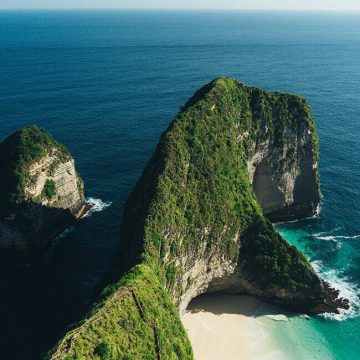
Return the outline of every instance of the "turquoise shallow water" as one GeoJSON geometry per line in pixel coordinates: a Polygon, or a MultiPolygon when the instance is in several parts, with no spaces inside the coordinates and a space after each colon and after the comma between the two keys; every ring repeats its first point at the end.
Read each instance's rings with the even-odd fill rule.
{"type": "Polygon", "coordinates": [[[347,242],[356,240],[358,236],[339,235],[341,228],[322,232],[314,232],[315,228],[321,223],[322,214],[319,218],[288,224],[277,225],[278,231],[291,243],[306,253],[321,276],[330,282],[341,291],[341,295],[350,299],[351,305],[351,311],[345,311],[338,315],[329,315],[313,316],[308,319],[301,315],[285,313],[287,317],[286,321],[275,321],[265,316],[261,318],[261,326],[270,334],[272,341],[284,355],[284,359],[304,360],[309,359],[319,359],[323,360],[338,359],[358,359],[360,333],[359,302],[359,288],[355,280],[344,275],[348,271],[355,255],[347,242]],[[328,252],[332,253],[331,260],[326,256],[322,256],[328,252]],[[337,266],[331,265],[335,262],[337,266]],[[326,252],[323,248],[328,248],[326,252]]]}
{"type": "Polygon", "coordinates": [[[54,12],[0,12],[0,140],[24,124],[35,123],[46,128],[68,147],[76,159],[78,169],[85,181],[86,195],[97,200],[99,210],[79,223],[61,240],[51,261],[32,269],[13,268],[0,253],[0,359],[37,359],[40,353],[52,345],[68,325],[78,320],[90,306],[96,284],[109,266],[111,256],[119,240],[119,230],[123,204],[155,147],[161,133],[196,89],[219,75],[228,75],[254,86],[304,95],[313,107],[321,143],[320,168],[323,198],[320,216],[316,219],[278,226],[279,231],[291,242],[303,250],[323,276],[329,279],[351,298],[352,311],[335,319],[319,317],[308,321],[292,317],[288,323],[267,320],[275,339],[291,360],[296,354],[312,360],[318,354],[324,359],[352,360],[358,358],[357,352],[360,328],[358,304],[360,280],[360,119],[360,13],[355,13],[169,12],[63,11],[54,12]]]}

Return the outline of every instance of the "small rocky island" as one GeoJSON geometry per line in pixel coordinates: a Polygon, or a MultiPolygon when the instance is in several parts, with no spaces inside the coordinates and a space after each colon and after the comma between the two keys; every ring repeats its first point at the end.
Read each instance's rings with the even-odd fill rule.
{"type": "Polygon", "coordinates": [[[87,209],[84,196],[83,182],[76,170],[74,160],[65,147],[53,139],[50,134],[36,126],[29,126],[21,129],[4,140],[0,145],[0,248],[13,252],[17,255],[27,258],[37,256],[45,251],[49,246],[52,240],[58,235],[70,224],[82,216],[87,209]]]}
{"type": "Polygon", "coordinates": [[[79,326],[68,332],[46,358],[55,359],[194,359],[191,346],[179,317],[194,297],[207,292],[239,293],[254,295],[268,301],[297,311],[309,313],[336,312],[349,306],[347,300],[338,298],[339,293],[317,275],[303,254],[284,240],[276,231],[269,220],[291,220],[314,215],[320,200],[318,166],[318,139],[310,107],[303,97],[283,93],[269,92],[248,86],[229,78],[218,78],[196,92],[162,136],[156,150],[129,198],[125,207],[119,248],[114,258],[108,284],[97,304],[79,326]]]}

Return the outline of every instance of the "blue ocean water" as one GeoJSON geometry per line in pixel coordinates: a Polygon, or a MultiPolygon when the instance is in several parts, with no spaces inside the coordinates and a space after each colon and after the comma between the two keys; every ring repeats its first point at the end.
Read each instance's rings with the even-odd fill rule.
{"type": "Polygon", "coordinates": [[[99,211],[83,219],[60,241],[53,257],[48,263],[29,269],[14,267],[2,258],[0,269],[0,359],[37,359],[40,353],[51,346],[68,325],[78,320],[89,307],[96,284],[109,266],[111,256],[118,242],[122,208],[126,199],[155,147],[161,133],[196,89],[219,75],[232,76],[250,85],[304,95],[312,105],[317,123],[321,146],[320,168],[323,199],[319,218],[278,226],[278,230],[292,243],[302,249],[322,275],[335,283],[351,300],[352,308],[350,312],[334,318],[318,317],[308,321],[295,317],[285,324],[274,324],[274,335],[288,359],[354,359],[358,357],[360,330],[359,292],[360,282],[360,121],[360,13],[198,12],[43,11],[13,12],[0,12],[0,140],[23,125],[35,123],[45,128],[67,146],[76,159],[77,167],[85,182],[87,196],[96,199],[99,211]]]}

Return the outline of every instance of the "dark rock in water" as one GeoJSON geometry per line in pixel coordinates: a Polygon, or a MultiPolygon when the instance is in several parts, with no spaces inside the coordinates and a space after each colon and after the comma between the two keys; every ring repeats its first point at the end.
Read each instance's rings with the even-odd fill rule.
{"type": "Polygon", "coordinates": [[[344,298],[339,298],[339,290],[333,288],[329,282],[322,280],[323,288],[324,288],[325,296],[322,302],[318,303],[315,307],[311,309],[311,312],[316,314],[325,313],[334,313],[338,314],[340,309],[350,310],[349,300],[344,298]]]}
{"type": "Polygon", "coordinates": [[[86,207],[83,189],[83,182],[76,171],[74,160],[64,146],[55,141],[46,131],[34,126],[29,126],[18,131],[3,141],[0,146],[0,248],[14,253],[18,256],[27,258],[40,255],[49,247],[51,240],[62,232],[66,227],[83,214],[86,207]]]}
{"type": "Polygon", "coordinates": [[[317,164],[318,156],[318,139],[310,106],[303,98],[295,95],[262,91],[228,78],[218,78],[199,90],[189,101],[162,136],[156,150],[130,196],[124,210],[120,246],[114,258],[109,279],[115,282],[104,291],[100,305],[96,306],[83,325],[72,331],[48,354],[51,359],[76,358],[91,358],[100,346],[107,349],[109,358],[193,359],[191,348],[178,314],[184,311],[192,298],[207,292],[247,293],[297,311],[312,312],[336,311],[347,305],[315,272],[303,254],[284,240],[268,220],[287,220],[314,215],[320,198],[317,164]]]}

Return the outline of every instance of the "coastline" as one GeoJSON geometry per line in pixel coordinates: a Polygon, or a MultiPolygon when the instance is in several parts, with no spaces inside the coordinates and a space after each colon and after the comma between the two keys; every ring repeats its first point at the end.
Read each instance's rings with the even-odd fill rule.
{"type": "MultiPolygon", "coordinates": [[[[270,332],[261,325],[259,317],[264,314],[266,304],[260,300],[250,296],[243,295],[208,294],[199,297],[191,302],[185,314],[182,315],[182,321],[190,339],[196,360],[228,359],[257,360],[280,360],[285,359],[284,355],[279,349],[273,341],[270,332]]],[[[271,315],[273,320],[283,320],[282,315],[271,315]]]]}
{"type": "MultiPolygon", "coordinates": [[[[334,360],[332,345],[324,335],[322,329],[329,321],[320,316],[313,316],[309,317],[304,315],[289,313],[253,297],[246,295],[206,294],[195,299],[191,302],[186,312],[181,318],[193,348],[195,360],[216,360],[220,359],[233,360],[305,360],[309,359],[334,360]]],[[[332,320],[333,325],[340,322],[332,320]]]]}

